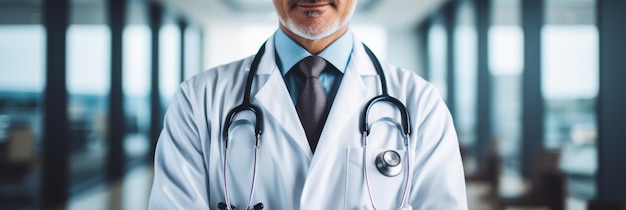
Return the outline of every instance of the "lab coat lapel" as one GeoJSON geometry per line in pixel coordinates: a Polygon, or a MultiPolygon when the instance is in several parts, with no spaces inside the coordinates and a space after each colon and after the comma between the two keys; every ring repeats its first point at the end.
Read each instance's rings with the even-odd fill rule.
{"type": "Polygon", "coordinates": [[[358,126],[351,126],[347,124],[356,115],[360,114],[363,107],[368,100],[376,95],[376,91],[369,91],[367,87],[375,84],[366,84],[363,78],[370,76],[376,76],[376,72],[371,61],[365,52],[360,41],[355,38],[353,53],[348,67],[345,72],[336,96],[330,111],[320,138],[312,163],[311,169],[316,166],[316,162],[323,162],[318,159],[324,157],[326,152],[333,150],[333,147],[340,147],[344,145],[341,141],[347,138],[339,136],[340,131],[344,129],[353,127],[358,128],[358,126]]]}
{"type": "Polygon", "coordinates": [[[260,86],[255,96],[255,98],[263,109],[267,111],[265,114],[266,121],[265,126],[265,131],[269,130],[268,126],[281,126],[289,136],[303,151],[309,157],[313,156],[305,134],[294,106],[280,71],[275,62],[273,36],[267,42],[266,47],[266,51],[260,62],[258,71],[255,79],[269,76],[268,80],[263,84],[259,84],[260,86]]]}

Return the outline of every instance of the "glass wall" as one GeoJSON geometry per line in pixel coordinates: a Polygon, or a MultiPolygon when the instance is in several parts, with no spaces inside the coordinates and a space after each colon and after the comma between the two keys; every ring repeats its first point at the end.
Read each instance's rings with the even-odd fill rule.
{"type": "Polygon", "coordinates": [[[504,176],[502,194],[509,196],[516,195],[523,192],[523,187],[521,181],[521,143],[522,121],[521,117],[522,111],[522,79],[524,56],[524,40],[521,25],[521,0],[492,0],[492,10],[491,21],[492,25],[489,30],[489,69],[492,75],[492,107],[494,144],[497,148],[498,154],[501,159],[501,172],[504,176]]]}
{"type": "Polygon", "coordinates": [[[427,78],[439,91],[443,99],[447,98],[447,85],[446,81],[447,75],[447,60],[446,62],[447,56],[446,57],[447,49],[447,33],[445,29],[442,24],[441,16],[434,16],[432,24],[428,32],[429,41],[428,46],[428,55],[430,71],[430,78],[427,78]]]}
{"type": "Polygon", "coordinates": [[[110,88],[110,30],[107,24],[107,5],[105,0],[94,0],[90,1],[72,0],[70,4],[70,25],[67,31],[67,71],[69,148],[69,175],[70,191],[75,193],[92,186],[99,180],[104,179],[107,148],[108,104],[108,95],[110,88]]]}
{"type": "Polygon", "coordinates": [[[151,54],[151,34],[149,24],[149,16],[146,2],[140,1],[128,1],[127,6],[126,25],[123,31],[123,86],[126,132],[123,145],[128,166],[136,165],[148,159],[151,141],[149,140],[150,122],[150,106],[151,54]]]}
{"type": "Polygon", "coordinates": [[[548,148],[560,148],[567,144],[583,144],[594,143],[596,138],[595,103],[598,91],[598,33],[595,23],[595,0],[579,0],[575,1],[549,0],[546,3],[546,24],[542,30],[542,53],[543,59],[542,92],[546,102],[546,112],[545,121],[546,129],[544,145],[548,148]]]}
{"type": "Polygon", "coordinates": [[[16,209],[33,207],[39,201],[41,160],[42,118],[42,101],[45,76],[45,53],[46,35],[41,18],[41,1],[37,0],[29,1],[7,0],[0,2],[0,209],[16,209]]]}
{"type": "MultiPolygon", "coordinates": [[[[43,151],[43,98],[46,76],[46,28],[42,24],[42,0],[0,0],[0,209],[41,209],[43,151]]],[[[114,113],[109,113],[109,95],[111,84],[111,32],[108,22],[108,0],[69,0],[69,24],[65,38],[68,124],[58,126],[68,131],[67,148],[67,177],[53,177],[54,181],[68,179],[69,200],[53,201],[60,203],[69,202],[68,208],[76,207],[73,203],[88,203],[87,208],[102,207],[101,203],[94,203],[85,197],[91,196],[105,180],[108,143],[107,139],[109,118],[114,113]]],[[[160,35],[160,58],[151,58],[151,37],[147,0],[128,0],[126,4],[126,24],[123,31],[123,58],[122,63],[124,104],[126,131],[123,142],[127,162],[123,163],[127,168],[146,163],[149,159],[151,142],[149,138],[150,122],[151,60],[159,59],[161,79],[160,85],[164,108],[178,86],[181,72],[180,66],[181,36],[186,38],[185,76],[189,77],[201,70],[201,26],[191,24],[183,34],[177,24],[178,16],[166,16],[160,35]]]]}
{"type": "Polygon", "coordinates": [[[546,5],[546,24],[542,29],[542,93],[545,100],[545,119],[544,148],[561,151],[560,167],[561,171],[568,175],[568,195],[580,199],[586,200],[593,199],[596,193],[595,180],[595,175],[598,165],[596,141],[597,137],[596,109],[599,81],[599,37],[596,25],[595,0],[579,0],[575,1],[555,0],[547,0],[546,5]]]}
{"type": "Polygon", "coordinates": [[[184,65],[185,67],[184,72],[185,80],[193,76],[203,70],[201,57],[202,43],[202,29],[197,25],[192,24],[186,28],[184,32],[185,40],[185,48],[184,46],[185,52],[184,65]]]}
{"type": "Polygon", "coordinates": [[[476,33],[475,12],[471,1],[465,0],[459,3],[456,12],[456,27],[454,36],[455,58],[455,84],[456,101],[454,117],[458,136],[461,147],[470,148],[475,142],[476,119],[477,119],[476,111],[477,85],[477,40],[476,33]]]}
{"type": "Polygon", "coordinates": [[[159,52],[159,73],[160,71],[159,80],[159,86],[162,108],[166,109],[173,96],[177,89],[180,82],[180,61],[180,53],[181,49],[180,42],[182,34],[177,22],[177,17],[170,13],[166,13],[163,18],[163,24],[160,29],[159,52]]]}

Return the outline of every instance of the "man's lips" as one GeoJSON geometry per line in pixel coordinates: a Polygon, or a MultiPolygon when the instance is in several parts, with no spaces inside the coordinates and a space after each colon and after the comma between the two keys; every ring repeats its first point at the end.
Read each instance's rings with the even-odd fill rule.
{"type": "Polygon", "coordinates": [[[296,4],[296,6],[301,7],[307,9],[315,9],[330,5],[330,3],[326,2],[319,2],[315,3],[300,3],[296,4]]]}

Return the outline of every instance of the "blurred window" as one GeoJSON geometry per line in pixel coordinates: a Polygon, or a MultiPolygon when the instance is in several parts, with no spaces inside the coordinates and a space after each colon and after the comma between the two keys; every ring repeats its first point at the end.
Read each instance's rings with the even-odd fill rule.
{"type": "Polygon", "coordinates": [[[24,92],[39,93],[43,90],[44,82],[44,60],[45,50],[44,46],[45,40],[45,30],[43,26],[38,24],[24,25],[0,25],[0,76],[0,91],[5,92],[24,92]]]}
{"type": "Polygon", "coordinates": [[[148,23],[148,18],[147,3],[140,1],[128,1],[127,6],[126,25],[123,32],[123,83],[124,105],[126,128],[126,132],[123,145],[128,165],[135,165],[149,159],[150,146],[151,142],[149,139],[150,121],[151,61],[151,32],[148,23]]]}
{"type": "Polygon", "coordinates": [[[502,165],[501,172],[505,180],[500,192],[507,196],[518,195],[524,191],[521,176],[521,142],[522,122],[521,118],[522,110],[522,79],[524,56],[524,37],[521,25],[521,0],[492,0],[491,26],[489,30],[489,67],[492,77],[492,131],[502,165]]]}
{"type": "Polygon", "coordinates": [[[428,45],[428,50],[430,69],[430,77],[428,79],[439,91],[443,99],[447,98],[447,78],[446,56],[447,38],[447,33],[441,22],[441,18],[434,16],[433,23],[428,31],[429,42],[428,45]]]}
{"type": "Polygon", "coordinates": [[[71,0],[70,5],[70,25],[67,32],[67,73],[69,136],[69,181],[71,193],[76,193],[91,187],[95,184],[94,180],[104,179],[107,148],[106,136],[108,131],[108,95],[110,88],[110,44],[110,30],[107,24],[106,11],[106,1],[102,0],[71,0]]]}
{"type": "Polygon", "coordinates": [[[573,144],[577,145],[595,143],[596,135],[596,118],[594,109],[598,90],[599,59],[598,32],[595,23],[595,0],[579,0],[575,1],[549,0],[546,3],[546,24],[542,30],[542,69],[542,90],[546,105],[544,146],[548,148],[557,149],[567,144],[573,144]]]}
{"type": "Polygon", "coordinates": [[[42,23],[42,0],[1,0],[0,5],[0,209],[38,209],[41,189],[41,144],[43,124],[43,95],[45,83],[46,54],[46,31],[42,23]]]}
{"type": "Polygon", "coordinates": [[[183,79],[187,79],[191,77],[204,70],[202,64],[201,57],[202,53],[202,45],[201,41],[202,31],[201,27],[197,25],[191,24],[186,28],[184,32],[185,40],[185,56],[184,60],[185,64],[184,74],[185,78],[183,79]]]}
{"type": "Polygon", "coordinates": [[[471,147],[474,143],[476,138],[475,134],[477,115],[476,117],[477,103],[477,50],[476,41],[477,43],[475,16],[475,11],[470,1],[461,1],[457,9],[454,39],[455,51],[455,68],[456,72],[455,83],[456,93],[455,116],[455,122],[460,144],[464,147],[471,147]]]}
{"type": "Polygon", "coordinates": [[[493,88],[492,88],[494,108],[493,113],[494,120],[493,125],[494,135],[500,144],[499,151],[506,157],[513,157],[518,156],[521,133],[521,84],[523,68],[523,33],[520,24],[519,16],[520,14],[520,0],[493,0],[492,26],[489,31],[489,68],[492,75],[493,88]]]}
{"type": "Polygon", "coordinates": [[[177,89],[180,82],[180,53],[181,49],[180,42],[181,32],[173,17],[166,15],[164,19],[164,23],[160,29],[159,52],[159,68],[159,88],[161,96],[161,102],[164,109],[168,107],[168,105],[177,89]]]}
{"type": "Polygon", "coordinates": [[[36,202],[39,198],[40,186],[39,168],[41,163],[39,148],[42,135],[42,100],[45,75],[45,28],[40,24],[39,13],[41,3],[37,1],[27,5],[16,4],[6,7],[0,6],[0,144],[0,195],[0,209],[36,209],[36,202]],[[8,12],[23,11],[22,9],[30,11],[8,17],[2,14],[8,12]],[[27,20],[22,23],[21,18],[27,20]],[[17,197],[22,200],[13,199],[17,197]]]}
{"type": "Polygon", "coordinates": [[[495,25],[490,28],[489,35],[489,48],[490,52],[489,65],[492,76],[493,111],[493,116],[494,120],[492,125],[495,138],[499,144],[499,150],[503,156],[512,157],[517,157],[520,151],[521,128],[522,94],[523,50],[523,31],[519,25],[495,25]]]}

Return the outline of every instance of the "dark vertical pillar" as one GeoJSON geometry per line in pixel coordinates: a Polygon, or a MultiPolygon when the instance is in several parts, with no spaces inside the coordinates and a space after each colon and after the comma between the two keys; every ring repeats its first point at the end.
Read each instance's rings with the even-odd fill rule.
{"type": "Polygon", "coordinates": [[[182,83],[185,79],[185,72],[186,64],[185,60],[186,54],[185,56],[186,50],[186,36],[185,34],[187,26],[187,22],[181,18],[178,23],[179,28],[181,36],[180,37],[180,82],[182,83]]]}
{"type": "Polygon", "coordinates": [[[122,178],[125,166],[125,156],[123,148],[123,142],[125,131],[125,125],[123,103],[123,92],[122,88],[123,80],[122,72],[123,62],[123,29],[125,24],[126,6],[125,0],[108,0],[109,23],[111,34],[111,75],[109,99],[109,111],[108,132],[107,171],[107,179],[111,182],[122,178]]]}
{"type": "Polygon", "coordinates": [[[430,39],[429,34],[429,30],[432,24],[432,19],[428,18],[419,25],[417,29],[418,36],[421,41],[419,50],[421,57],[422,62],[423,62],[421,66],[423,68],[422,73],[423,71],[422,77],[426,79],[426,80],[430,80],[430,75],[429,51],[429,43],[430,39]]]}
{"type": "Polygon", "coordinates": [[[41,176],[42,180],[42,201],[43,209],[65,208],[68,196],[68,124],[67,101],[68,95],[66,87],[66,34],[69,23],[69,0],[47,0],[43,2],[44,10],[44,23],[46,30],[46,78],[44,94],[44,99],[43,118],[44,124],[43,133],[42,172],[41,176]]]}
{"type": "Polygon", "coordinates": [[[456,59],[455,54],[455,39],[456,17],[456,13],[457,1],[451,1],[443,8],[444,22],[443,22],[447,35],[446,46],[446,59],[447,74],[446,72],[447,97],[446,99],[448,107],[452,115],[455,116],[456,112],[456,67],[455,63],[456,59]]]}
{"type": "Polygon", "coordinates": [[[477,86],[477,118],[476,133],[477,137],[476,142],[476,152],[479,169],[483,169],[491,142],[492,134],[492,89],[492,78],[490,72],[488,63],[489,59],[488,44],[488,34],[490,26],[490,15],[491,13],[490,0],[476,0],[477,42],[477,66],[477,86]]]}
{"type": "Polygon", "coordinates": [[[161,6],[151,0],[149,4],[150,12],[150,25],[152,37],[151,42],[151,62],[152,66],[151,77],[151,90],[150,94],[151,114],[150,138],[152,141],[152,152],[150,157],[153,157],[156,146],[156,142],[162,128],[162,108],[160,96],[159,79],[159,41],[160,37],[159,35],[162,22],[162,10],[161,6]]]}
{"type": "Polygon", "coordinates": [[[522,175],[526,178],[530,178],[533,163],[536,152],[539,148],[543,147],[544,131],[544,102],[541,90],[541,30],[544,20],[544,0],[525,0],[521,1],[522,11],[522,26],[524,33],[524,70],[522,76],[522,175]]]}
{"type": "Polygon", "coordinates": [[[626,27],[623,26],[626,19],[626,1],[598,0],[597,9],[597,17],[599,33],[599,52],[600,70],[599,79],[598,122],[599,139],[598,144],[598,170],[596,178],[597,182],[597,194],[596,198],[599,202],[614,203],[625,202],[626,180],[626,168],[624,164],[626,157],[624,150],[626,146],[626,98],[624,92],[626,88],[626,72],[624,68],[626,64],[623,53],[626,48],[626,27]]]}

